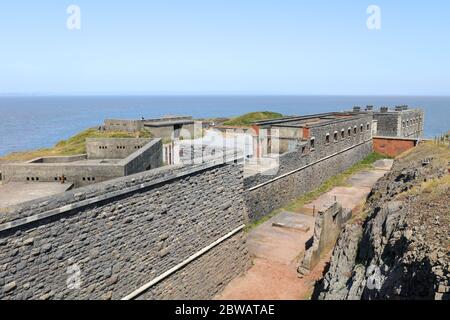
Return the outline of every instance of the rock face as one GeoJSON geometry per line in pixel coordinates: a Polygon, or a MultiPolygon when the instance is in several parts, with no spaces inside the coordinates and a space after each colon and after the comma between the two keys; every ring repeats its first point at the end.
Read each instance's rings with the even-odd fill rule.
{"type": "Polygon", "coordinates": [[[431,299],[448,300],[450,296],[450,257],[449,253],[450,235],[450,188],[448,170],[450,151],[427,145],[420,146],[417,150],[396,162],[392,171],[378,182],[369,196],[365,209],[367,217],[358,222],[346,226],[342,232],[333,253],[331,261],[323,279],[316,284],[313,298],[326,300],[393,299],[431,299]]]}

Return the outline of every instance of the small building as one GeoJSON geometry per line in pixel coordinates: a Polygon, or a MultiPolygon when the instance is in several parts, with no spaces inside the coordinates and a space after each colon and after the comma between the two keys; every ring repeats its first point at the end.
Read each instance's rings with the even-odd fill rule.
{"type": "Polygon", "coordinates": [[[124,176],[130,175],[162,166],[162,139],[107,138],[87,138],[86,143],[86,154],[70,156],[42,157],[23,163],[9,163],[1,166],[3,185],[11,182],[34,183],[51,182],[65,184],[72,184],[76,188],[124,176]]]}
{"type": "Polygon", "coordinates": [[[294,116],[271,120],[254,122],[254,127],[256,127],[259,133],[259,138],[257,150],[257,155],[261,157],[272,154],[274,155],[302,149],[304,153],[315,152],[324,152],[324,156],[328,153],[339,152],[340,148],[367,141],[372,139],[372,134],[373,118],[371,113],[365,112],[335,112],[301,116],[294,116]]]}
{"type": "Polygon", "coordinates": [[[153,137],[162,139],[165,141],[181,138],[188,139],[192,139],[197,134],[195,131],[195,122],[191,116],[166,116],[161,118],[133,120],[105,119],[104,126],[105,130],[110,131],[117,131],[138,132],[142,130],[146,130],[150,132],[153,137]]]}
{"type": "Polygon", "coordinates": [[[373,112],[374,120],[377,120],[377,136],[407,138],[422,138],[424,133],[424,110],[417,108],[413,109],[409,109],[407,105],[394,107],[396,108],[392,110],[387,107],[382,107],[379,111],[373,112]]]}

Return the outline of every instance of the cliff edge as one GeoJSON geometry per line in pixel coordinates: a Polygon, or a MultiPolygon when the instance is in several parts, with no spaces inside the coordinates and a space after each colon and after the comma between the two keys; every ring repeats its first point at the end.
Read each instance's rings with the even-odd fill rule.
{"type": "Polygon", "coordinates": [[[313,299],[330,300],[404,299],[429,299],[448,300],[450,296],[450,167],[450,150],[448,146],[437,146],[432,143],[424,143],[395,160],[393,169],[388,173],[374,186],[361,215],[346,225],[339,238],[324,278],[316,284],[313,299]]]}

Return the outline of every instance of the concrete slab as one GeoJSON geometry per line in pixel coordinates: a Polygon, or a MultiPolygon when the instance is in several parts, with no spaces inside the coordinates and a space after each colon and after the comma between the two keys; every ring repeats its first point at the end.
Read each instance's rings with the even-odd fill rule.
{"type": "Polygon", "coordinates": [[[309,215],[288,212],[284,212],[282,217],[274,217],[256,228],[249,233],[247,242],[249,251],[252,256],[267,259],[288,265],[294,263],[299,256],[305,249],[305,242],[312,237],[315,222],[315,218],[309,215]],[[291,225],[301,225],[309,230],[306,232],[301,232],[288,228],[284,228],[274,227],[273,224],[279,222],[291,225]]]}
{"type": "Polygon", "coordinates": [[[273,227],[277,227],[299,232],[307,232],[310,230],[309,223],[309,219],[306,219],[304,215],[300,214],[296,214],[288,212],[282,212],[274,218],[274,222],[272,224],[273,227]]]}
{"type": "Polygon", "coordinates": [[[373,165],[375,169],[379,169],[388,171],[392,168],[394,161],[393,159],[382,159],[377,161],[373,164],[373,165]]]}
{"type": "Polygon", "coordinates": [[[50,182],[51,183],[43,182],[28,183],[14,182],[4,184],[0,184],[0,208],[4,208],[40,198],[64,192],[72,188],[74,184],[70,183],[65,183],[65,184],[50,182]]]}

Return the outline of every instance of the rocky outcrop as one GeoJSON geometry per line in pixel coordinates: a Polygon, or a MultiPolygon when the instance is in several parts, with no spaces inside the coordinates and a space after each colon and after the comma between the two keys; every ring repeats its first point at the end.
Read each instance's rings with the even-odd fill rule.
{"type": "Polygon", "coordinates": [[[367,216],[362,222],[347,225],[342,232],[333,253],[331,261],[323,279],[317,283],[313,297],[317,299],[426,299],[450,299],[450,257],[449,253],[450,235],[449,231],[450,219],[450,191],[448,169],[450,154],[449,150],[435,150],[429,146],[420,148],[410,155],[396,162],[392,171],[379,181],[369,195],[365,209],[367,216]],[[437,153],[434,158],[429,158],[431,150],[437,153]]]}

